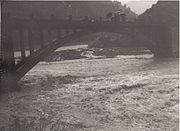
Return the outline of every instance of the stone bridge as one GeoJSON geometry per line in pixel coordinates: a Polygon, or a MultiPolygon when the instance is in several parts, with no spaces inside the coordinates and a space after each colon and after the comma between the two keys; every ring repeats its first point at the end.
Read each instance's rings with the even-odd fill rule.
{"type": "Polygon", "coordinates": [[[84,20],[75,20],[71,19],[67,20],[57,20],[52,14],[51,19],[35,19],[32,14],[28,19],[10,18],[9,14],[2,17],[2,33],[1,52],[0,65],[1,63],[0,72],[1,86],[6,85],[5,80],[11,80],[12,82],[16,82],[21,79],[24,75],[40,61],[49,54],[56,50],[58,48],[65,45],[66,43],[71,42],[78,38],[91,33],[100,32],[110,32],[123,34],[136,36],[138,32],[151,41],[149,44],[145,43],[141,46],[148,48],[153,53],[155,57],[168,57],[173,55],[172,52],[170,42],[171,38],[169,38],[169,28],[165,25],[149,23],[134,22],[130,22],[104,21],[101,20],[93,22],[84,20]],[[16,43],[18,40],[20,55],[17,59],[15,55],[17,51],[14,44],[15,43],[12,36],[14,34],[16,34],[16,43]],[[38,39],[38,42],[40,46],[38,49],[34,42],[34,39],[38,39]],[[52,38],[52,31],[56,33],[56,38],[52,38]],[[48,36],[49,39],[47,43],[44,42],[44,40],[48,36]],[[27,39],[28,46],[25,46],[25,39],[27,39]],[[38,36],[33,34],[35,31],[38,32],[38,36]],[[45,36],[45,33],[49,35],[45,36]],[[27,56],[27,51],[29,53],[27,56]],[[64,31],[64,33],[61,32],[64,31]]]}

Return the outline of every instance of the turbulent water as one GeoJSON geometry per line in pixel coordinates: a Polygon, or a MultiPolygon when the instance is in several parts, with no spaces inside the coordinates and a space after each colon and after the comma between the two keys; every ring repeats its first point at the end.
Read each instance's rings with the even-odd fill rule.
{"type": "Polygon", "coordinates": [[[0,102],[0,122],[2,125],[6,125],[11,122],[12,116],[20,119],[20,121],[26,119],[35,120],[34,127],[38,122],[39,118],[44,118],[44,124],[43,129],[47,131],[49,130],[76,131],[153,131],[177,131],[179,121],[178,116],[179,94],[178,96],[179,88],[178,58],[155,59],[150,53],[145,55],[127,56],[120,56],[113,58],[105,58],[97,59],[91,58],[53,62],[41,62],[30,71],[20,82],[22,89],[20,92],[4,94],[0,102]]]}

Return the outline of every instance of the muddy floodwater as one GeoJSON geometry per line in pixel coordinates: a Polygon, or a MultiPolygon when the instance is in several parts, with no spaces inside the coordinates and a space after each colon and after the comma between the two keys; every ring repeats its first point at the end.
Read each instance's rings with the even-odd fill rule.
{"type": "Polygon", "coordinates": [[[125,55],[112,58],[93,58],[95,57],[72,60],[68,60],[52,62],[41,62],[25,75],[23,79],[19,82],[21,89],[19,92],[4,94],[1,96],[0,105],[0,126],[7,125],[12,122],[15,117],[21,120],[34,121],[32,129],[38,125],[40,119],[43,119],[43,130],[62,131],[178,131],[178,125],[179,121],[178,117],[179,103],[179,75],[178,73],[179,67],[177,58],[173,58],[155,59],[152,54],[146,54],[144,55],[125,55]]]}

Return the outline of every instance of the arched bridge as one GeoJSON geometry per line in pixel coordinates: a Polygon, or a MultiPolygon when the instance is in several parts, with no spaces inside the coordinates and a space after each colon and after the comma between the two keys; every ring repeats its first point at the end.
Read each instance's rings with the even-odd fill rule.
{"type": "Polygon", "coordinates": [[[121,22],[101,21],[103,20],[93,22],[80,20],[61,20],[55,19],[52,15],[51,19],[35,19],[31,14],[30,18],[25,19],[15,18],[11,18],[7,15],[2,18],[2,30],[1,53],[0,73],[1,85],[10,75],[13,81],[17,81],[21,79],[27,72],[46,56],[65,44],[90,33],[99,32],[106,32],[125,33],[128,35],[136,35],[137,32],[141,32],[144,35],[150,40],[152,41],[152,44],[146,44],[145,46],[153,52],[155,56],[166,56],[170,55],[170,49],[168,43],[169,39],[168,38],[168,30],[166,26],[150,23],[128,22],[121,22]],[[35,43],[35,41],[38,41],[38,47],[35,43]],[[56,37],[52,38],[54,32],[56,37]],[[17,58],[18,50],[20,55],[17,58]],[[18,42],[18,48],[16,47],[18,42]]]}

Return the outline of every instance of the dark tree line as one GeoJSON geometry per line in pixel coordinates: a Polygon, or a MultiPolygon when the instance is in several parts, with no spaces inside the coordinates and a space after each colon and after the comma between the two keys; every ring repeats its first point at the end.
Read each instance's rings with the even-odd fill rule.
{"type": "Polygon", "coordinates": [[[37,14],[36,15],[36,17],[48,17],[52,14],[53,14],[58,18],[65,19],[70,15],[72,15],[73,18],[78,19],[84,18],[84,16],[87,16],[94,19],[98,19],[100,16],[104,19],[106,18],[106,14],[109,12],[114,12],[120,10],[120,9],[124,11],[127,15],[127,19],[131,20],[135,17],[137,17],[137,15],[133,12],[132,12],[130,8],[121,4],[121,2],[103,1],[88,1],[84,2],[82,1],[74,2],[76,1],[62,2],[63,1],[55,2],[44,2],[46,1],[40,2],[33,2],[18,1],[14,2],[4,2],[3,6],[2,7],[2,12],[9,12],[14,16],[21,17],[25,17],[31,13],[37,14]]]}

